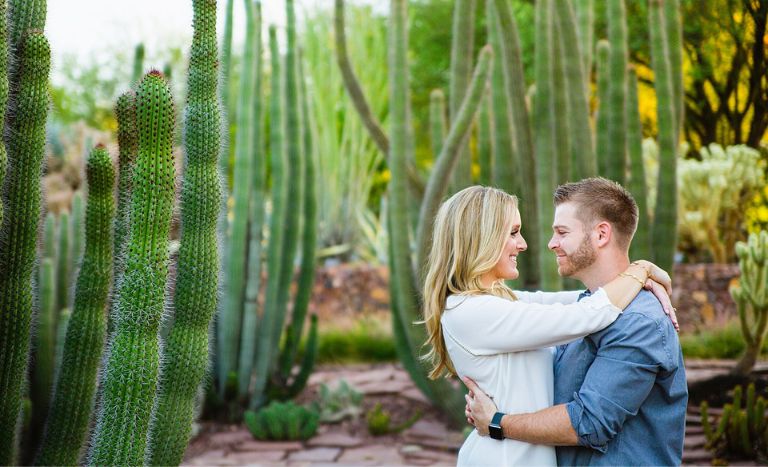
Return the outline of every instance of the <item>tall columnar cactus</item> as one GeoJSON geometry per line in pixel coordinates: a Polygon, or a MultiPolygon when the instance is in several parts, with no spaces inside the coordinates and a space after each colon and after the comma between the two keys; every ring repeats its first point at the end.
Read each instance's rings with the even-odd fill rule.
{"type": "Polygon", "coordinates": [[[74,193],[72,200],[72,206],[70,222],[71,224],[70,231],[72,235],[71,247],[72,269],[72,274],[76,273],[78,267],[83,253],[84,225],[84,214],[83,197],[82,192],[79,190],[74,193]]]}
{"type": "MultiPolygon", "coordinates": [[[[252,0],[244,0],[248,26],[243,57],[243,71],[240,79],[239,106],[238,106],[234,178],[232,190],[234,200],[233,217],[230,225],[226,256],[226,286],[222,307],[221,319],[218,328],[218,345],[220,353],[218,363],[219,391],[223,392],[226,376],[231,372],[237,371],[239,339],[242,321],[242,306],[245,288],[249,204],[251,196],[251,177],[253,162],[253,119],[255,71],[254,49],[255,37],[258,32],[254,14],[252,0]]],[[[246,389],[248,378],[240,378],[246,381],[246,389]]]]}
{"type": "Polygon", "coordinates": [[[627,144],[626,135],[626,113],[625,106],[627,90],[627,36],[626,11],[624,0],[613,0],[606,3],[608,23],[608,34],[611,45],[609,57],[609,80],[607,110],[608,143],[606,156],[606,171],[600,174],[623,185],[625,181],[627,144]]]}
{"type": "Polygon", "coordinates": [[[684,116],[684,93],[682,65],[682,46],[683,40],[680,7],[680,0],[665,0],[663,7],[667,41],[669,45],[669,53],[670,67],[672,75],[672,86],[674,101],[677,142],[682,131],[684,116]]]}
{"type": "Polygon", "coordinates": [[[677,236],[677,126],[675,119],[674,76],[670,63],[670,44],[666,37],[664,13],[660,0],[649,0],[649,24],[652,61],[655,77],[655,85],[657,100],[659,156],[658,187],[652,236],[653,252],[653,261],[665,270],[671,270],[673,262],[677,236]]]}
{"type": "Polygon", "coordinates": [[[37,465],[77,465],[83,451],[95,401],[97,374],[105,342],[107,326],[106,311],[108,294],[112,278],[112,233],[115,211],[114,191],[115,174],[109,154],[103,145],[98,145],[92,151],[87,162],[88,201],[86,209],[85,230],[85,250],[76,285],[73,311],[69,322],[53,397],[42,444],[36,460],[37,465]]]}
{"type": "Polygon", "coordinates": [[[251,127],[252,128],[250,145],[252,162],[250,177],[251,192],[248,209],[248,237],[247,280],[242,308],[243,323],[240,335],[240,348],[238,366],[239,395],[243,398],[248,396],[256,347],[259,307],[259,294],[262,284],[262,248],[265,212],[267,160],[263,147],[262,122],[262,102],[261,98],[262,78],[261,5],[257,3],[254,7],[254,16],[251,21],[253,30],[252,37],[254,44],[254,64],[255,72],[252,87],[245,96],[253,96],[251,104],[253,111],[251,127]]]}
{"type": "Polygon", "coordinates": [[[177,276],[174,300],[174,321],[164,345],[159,389],[154,413],[147,459],[150,465],[180,465],[189,440],[195,411],[196,394],[206,372],[209,347],[208,331],[215,312],[219,269],[216,228],[221,191],[217,160],[220,146],[221,113],[217,96],[218,60],[216,41],[216,2],[211,0],[194,0],[193,30],[194,32],[190,58],[187,107],[185,114],[185,144],[186,158],[181,197],[181,234],[177,276]]]}
{"type": "Polygon", "coordinates": [[[168,264],[168,242],[174,195],[174,163],[172,151],[174,119],[173,101],[169,88],[160,72],[152,71],[143,78],[136,91],[136,101],[139,143],[133,178],[133,190],[131,198],[131,226],[125,252],[124,273],[117,281],[115,320],[103,374],[103,390],[88,460],[89,464],[108,465],[122,464],[135,465],[144,463],[148,429],[157,385],[160,358],[159,351],[158,331],[164,307],[168,264]]]}
{"type": "Polygon", "coordinates": [[[477,143],[478,163],[480,168],[480,172],[478,181],[481,185],[492,186],[492,179],[495,168],[493,162],[493,123],[490,106],[491,92],[489,84],[484,92],[477,121],[477,143]]]}
{"type": "Polygon", "coordinates": [[[573,2],[578,28],[578,37],[582,60],[582,68],[584,75],[583,82],[585,86],[585,94],[588,98],[591,94],[590,84],[591,82],[591,72],[593,64],[594,36],[594,0],[580,0],[573,2]]]}
{"type": "Polygon", "coordinates": [[[567,103],[568,143],[569,151],[568,156],[571,162],[570,179],[579,179],[597,175],[597,162],[594,151],[592,133],[589,116],[589,104],[587,95],[579,91],[589,87],[589,81],[585,80],[584,64],[581,59],[584,55],[582,49],[581,40],[588,40],[579,36],[576,19],[570,0],[556,0],[555,5],[556,18],[562,51],[562,59],[564,63],[564,75],[567,103]]]}
{"type": "MultiPolygon", "coordinates": [[[[5,109],[8,101],[9,92],[8,69],[8,48],[9,44],[8,29],[8,23],[6,19],[0,22],[0,63],[0,109],[5,109]]],[[[4,140],[0,139],[0,189],[3,185],[7,170],[8,158],[4,140]]],[[[7,5],[6,0],[0,0],[0,18],[7,19],[7,5]]],[[[2,224],[4,213],[3,201],[0,198],[0,226],[2,224]]],[[[5,117],[4,112],[0,112],[0,128],[4,128],[5,124],[5,117]]]]}
{"type": "Polygon", "coordinates": [[[6,210],[0,230],[0,272],[0,334],[0,395],[0,434],[0,464],[7,465],[14,462],[22,394],[28,355],[33,300],[32,295],[32,277],[36,253],[36,241],[41,212],[41,189],[40,185],[45,148],[45,126],[48,108],[48,75],[50,67],[50,49],[47,41],[41,32],[32,31],[25,36],[18,54],[18,81],[15,85],[17,99],[12,104],[6,135],[14,135],[6,140],[9,162],[9,168],[2,194],[6,210]]]}
{"type": "Polygon", "coordinates": [[[118,128],[118,146],[119,150],[118,161],[119,170],[118,175],[117,210],[114,234],[114,245],[113,249],[115,253],[114,268],[114,276],[118,278],[122,270],[121,264],[129,229],[130,202],[132,189],[132,172],[138,149],[138,137],[136,117],[136,96],[134,91],[130,90],[120,95],[115,106],[118,128]]]}
{"type": "Polygon", "coordinates": [[[746,350],[734,369],[734,373],[746,375],[751,371],[760,352],[768,323],[768,232],[762,231],[758,234],[751,234],[747,243],[741,242],[737,243],[736,248],[741,273],[741,277],[738,285],[731,288],[730,292],[737,306],[743,335],[746,343],[746,350]]]}
{"type": "Polygon", "coordinates": [[[271,190],[272,210],[269,228],[269,242],[267,254],[267,277],[272,279],[268,281],[265,292],[264,311],[258,330],[258,339],[254,369],[256,377],[250,407],[253,411],[265,403],[264,395],[267,385],[267,379],[272,366],[271,355],[274,343],[272,339],[275,317],[273,312],[268,311],[276,309],[280,272],[282,265],[281,257],[283,237],[280,233],[283,219],[287,186],[284,177],[286,163],[283,144],[284,138],[284,105],[283,84],[281,78],[280,57],[275,26],[270,26],[269,31],[271,70],[270,119],[270,158],[272,182],[271,190]]]}
{"type": "Polygon", "coordinates": [[[752,459],[763,462],[768,454],[768,417],[765,412],[767,404],[765,399],[761,396],[756,396],[755,383],[750,383],[747,388],[745,398],[742,386],[736,386],[733,391],[733,401],[724,405],[722,414],[715,428],[709,420],[709,409],[706,401],[701,404],[701,414],[702,426],[706,439],[705,448],[713,452],[718,459],[752,459]]]}
{"type": "MultiPolygon", "coordinates": [[[[539,226],[538,197],[536,178],[536,160],[534,156],[534,145],[530,114],[526,102],[526,92],[519,35],[509,2],[502,0],[492,0],[493,8],[488,8],[489,22],[498,24],[499,32],[498,58],[497,62],[502,68],[504,85],[510,118],[509,132],[512,137],[513,150],[512,154],[514,158],[510,166],[519,167],[519,191],[512,185],[504,184],[500,186],[512,193],[519,193],[523,201],[520,206],[522,216],[530,225],[539,226]]],[[[527,253],[521,256],[523,273],[522,278],[526,286],[539,287],[540,279],[539,257],[545,243],[537,229],[529,229],[527,253]]],[[[502,105],[503,99],[494,99],[495,103],[502,105]]]]}
{"type": "MultiPolygon", "coordinates": [[[[472,63],[475,14],[475,0],[457,0],[454,4],[451,43],[451,53],[448,96],[449,100],[449,107],[450,121],[452,125],[457,116],[464,97],[467,93],[469,84],[472,74],[472,63]]],[[[450,192],[454,193],[472,184],[472,160],[468,144],[468,137],[461,144],[459,157],[457,161],[457,170],[453,171],[450,192]]]]}
{"type": "MultiPolygon", "coordinates": [[[[567,96],[565,72],[565,56],[562,33],[555,34],[555,18],[563,17],[556,11],[553,0],[551,12],[553,16],[552,23],[552,55],[551,59],[553,72],[551,93],[552,109],[565,109],[567,112],[553,112],[552,118],[553,128],[553,133],[555,181],[556,184],[566,183],[570,179],[571,165],[571,159],[568,128],[573,126],[572,115],[568,110],[569,103],[567,96]]],[[[580,62],[578,65],[580,74],[580,62]]]]}
{"type": "Polygon", "coordinates": [[[642,131],[640,119],[637,86],[637,76],[634,67],[630,66],[628,73],[628,90],[626,111],[627,115],[627,145],[630,168],[630,176],[627,187],[632,194],[638,206],[638,226],[630,247],[630,258],[651,258],[651,248],[650,239],[651,225],[648,213],[647,194],[645,171],[642,153],[642,131]]]}
{"type": "Polygon", "coordinates": [[[445,95],[441,89],[434,89],[430,95],[430,127],[431,145],[434,159],[436,159],[441,152],[447,129],[445,101],[445,95]]]}
{"type": "MultiPolygon", "coordinates": [[[[535,60],[536,93],[534,101],[533,125],[536,129],[535,139],[536,145],[536,179],[538,195],[539,232],[550,232],[554,210],[552,194],[556,186],[555,173],[555,140],[554,117],[556,110],[553,105],[553,45],[553,21],[552,0],[541,0],[536,3],[535,12],[536,41],[535,60]]],[[[556,290],[560,288],[561,281],[557,273],[556,265],[552,259],[552,254],[546,248],[539,248],[539,266],[541,273],[541,287],[546,290],[556,290]]]]}

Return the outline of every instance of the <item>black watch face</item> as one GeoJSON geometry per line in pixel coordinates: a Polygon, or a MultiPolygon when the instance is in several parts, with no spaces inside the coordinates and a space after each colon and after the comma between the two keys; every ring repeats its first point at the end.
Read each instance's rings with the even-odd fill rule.
{"type": "Polygon", "coordinates": [[[500,425],[489,425],[489,434],[491,438],[498,440],[502,440],[503,438],[503,431],[500,425]]]}

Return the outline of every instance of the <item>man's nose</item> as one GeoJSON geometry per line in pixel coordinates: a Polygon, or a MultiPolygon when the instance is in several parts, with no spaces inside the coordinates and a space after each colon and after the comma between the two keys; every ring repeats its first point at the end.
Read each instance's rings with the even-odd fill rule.
{"type": "Polygon", "coordinates": [[[554,236],[549,240],[548,244],[548,248],[551,250],[553,250],[558,247],[558,243],[555,237],[554,236]]]}

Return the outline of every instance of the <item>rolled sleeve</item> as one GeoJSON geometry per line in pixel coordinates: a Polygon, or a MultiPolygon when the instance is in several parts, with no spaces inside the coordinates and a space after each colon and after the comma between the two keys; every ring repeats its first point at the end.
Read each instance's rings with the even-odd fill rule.
{"type": "Polygon", "coordinates": [[[583,384],[566,407],[573,427],[578,436],[580,445],[602,452],[606,452],[607,444],[620,432],[625,421],[636,414],[655,384],[657,373],[669,366],[667,343],[662,330],[656,321],[644,315],[633,313],[621,317],[609,327],[588,337],[595,342],[597,354],[587,373],[583,384]]]}

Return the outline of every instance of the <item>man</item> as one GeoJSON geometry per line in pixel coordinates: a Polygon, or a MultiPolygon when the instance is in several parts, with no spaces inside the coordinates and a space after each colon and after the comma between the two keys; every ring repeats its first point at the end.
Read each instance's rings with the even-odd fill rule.
{"type": "MultiPolygon", "coordinates": [[[[500,424],[504,437],[537,444],[556,445],[558,465],[677,465],[681,463],[688,393],[682,354],[676,330],[654,295],[644,289],[614,323],[603,330],[558,348],[555,360],[554,406],[534,413],[502,415],[500,424]]],[[[637,206],[630,194],[618,184],[601,178],[592,178],[559,186],[554,194],[555,212],[553,235],[548,246],[557,256],[559,275],[579,279],[589,289],[581,295],[585,297],[620,274],[629,264],[628,250],[637,225],[637,206]]],[[[495,404],[469,379],[464,380],[469,389],[467,418],[474,423],[480,434],[487,435],[496,411],[495,404]]]]}

